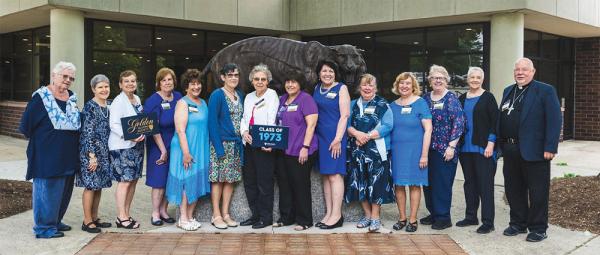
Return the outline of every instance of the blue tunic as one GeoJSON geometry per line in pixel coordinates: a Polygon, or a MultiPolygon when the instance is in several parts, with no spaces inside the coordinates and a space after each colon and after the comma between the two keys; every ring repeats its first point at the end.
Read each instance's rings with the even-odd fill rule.
{"type": "Polygon", "coordinates": [[[110,179],[110,161],[108,143],[108,138],[110,133],[109,118],[109,112],[107,107],[101,107],[95,100],[90,100],[84,107],[82,111],[82,130],[79,147],[80,149],[79,155],[80,163],[76,177],[76,187],[83,187],[88,190],[97,191],[103,188],[111,187],[112,183],[110,179]],[[89,161],[89,153],[94,153],[96,157],[98,165],[95,171],[88,171],[89,161]]]}
{"type": "Polygon", "coordinates": [[[315,133],[317,136],[319,149],[318,150],[319,157],[315,164],[315,169],[320,170],[320,174],[337,174],[346,175],[346,154],[347,136],[345,130],[341,143],[341,153],[337,159],[332,158],[329,148],[335,137],[339,120],[341,116],[339,104],[339,92],[341,87],[345,86],[342,82],[330,89],[328,93],[322,94],[321,84],[318,84],[314,93],[313,96],[318,108],[318,121],[315,129],[315,133]],[[327,94],[335,92],[335,97],[328,99],[327,94]]]}
{"type": "MultiPolygon", "coordinates": [[[[158,92],[155,93],[145,101],[144,109],[144,113],[156,112],[158,118],[160,130],[160,134],[164,145],[166,147],[167,153],[170,153],[170,144],[175,132],[174,119],[175,107],[178,100],[182,98],[182,96],[178,91],[173,91],[173,100],[169,102],[169,109],[163,109],[161,103],[163,99],[158,92]]],[[[146,166],[146,185],[155,188],[166,188],[167,177],[169,169],[170,154],[167,158],[167,162],[161,165],[157,165],[156,162],[161,156],[161,152],[153,137],[146,137],[146,144],[147,159],[146,166]]]]}
{"type": "MultiPolygon", "coordinates": [[[[467,121],[467,126],[468,128],[464,136],[465,140],[463,147],[461,148],[461,152],[469,153],[468,152],[474,153],[478,153],[485,156],[485,148],[480,147],[472,143],[472,139],[474,127],[474,121],[467,121]]],[[[466,115],[467,120],[473,120],[473,116],[474,108],[477,103],[482,96],[471,98],[466,98],[464,106],[464,111],[466,115]]],[[[490,134],[487,140],[491,142],[496,142],[496,135],[490,134]]],[[[494,149],[492,158],[497,162],[496,152],[494,149]]]]}
{"type": "Polygon", "coordinates": [[[424,119],[431,119],[432,117],[428,104],[424,99],[420,98],[411,104],[406,106],[397,105],[397,101],[392,102],[390,105],[394,118],[394,123],[391,138],[391,161],[394,184],[400,186],[407,186],[420,185],[428,186],[428,168],[420,169],[419,164],[422,152],[424,131],[421,120],[424,119]],[[402,111],[404,107],[411,109],[410,113],[407,109],[403,115],[402,111]]]}
{"type": "Polygon", "coordinates": [[[185,131],[189,148],[189,151],[195,162],[191,162],[191,169],[185,170],[183,166],[183,155],[178,135],[176,132],[171,142],[171,156],[170,167],[165,194],[169,202],[177,205],[181,205],[184,190],[187,198],[187,204],[192,203],[200,197],[208,197],[211,187],[208,180],[210,151],[209,147],[208,124],[208,109],[205,101],[202,99],[202,105],[197,105],[189,99],[185,97],[183,99],[190,105],[196,106],[198,113],[193,113],[188,110],[188,123],[185,131]]]}
{"type": "MultiPolygon", "coordinates": [[[[30,139],[27,148],[28,165],[27,169],[26,180],[34,178],[46,178],[70,175],[74,174],[79,165],[79,139],[80,133],[76,130],[55,130],[39,94],[35,94],[29,102],[22,116],[19,131],[30,139]]],[[[66,101],[55,100],[57,104],[63,112],[66,111],[66,101]]],[[[70,90],[69,97],[73,94],[70,90]]]]}

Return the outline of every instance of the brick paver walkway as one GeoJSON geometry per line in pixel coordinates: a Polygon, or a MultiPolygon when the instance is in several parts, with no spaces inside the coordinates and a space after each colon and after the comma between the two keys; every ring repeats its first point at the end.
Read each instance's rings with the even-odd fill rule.
{"type": "Polygon", "coordinates": [[[218,234],[182,233],[151,233],[137,234],[101,233],[77,254],[217,254],[370,254],[466,254],[455,242],[446,235],[413,235],[368,233],[360,234],[218,234]]]}

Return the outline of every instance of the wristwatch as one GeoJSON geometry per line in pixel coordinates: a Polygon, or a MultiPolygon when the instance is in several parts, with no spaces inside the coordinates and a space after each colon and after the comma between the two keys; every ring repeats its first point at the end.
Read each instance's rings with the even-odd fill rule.
{"type": "Polygon", "coordinates": [[[449,145],[450,148],[455,149],[455,146],[449,145]]]}
{"type": "Polygon", "coordinates": [[[310,146],[306,145],[303,145],[302,148],[310,149],[310,146]]]}

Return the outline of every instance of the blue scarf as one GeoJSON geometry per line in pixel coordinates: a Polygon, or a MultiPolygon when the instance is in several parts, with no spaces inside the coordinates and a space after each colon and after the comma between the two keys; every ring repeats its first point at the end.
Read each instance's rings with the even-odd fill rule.
{"type": "Polygon", "coordinates": [[[53,125],[55,130],[79,130],[81,126],[80,117],[80,113],[77,107],[77,97],[75,93],[69,97],[67,101],[66,108],[65,112],[62,111],[58,105],[52,93],[46,86],[43,86],[36,91],[31,95],[39,94],[42,100],[49,117],[53,125]]]}

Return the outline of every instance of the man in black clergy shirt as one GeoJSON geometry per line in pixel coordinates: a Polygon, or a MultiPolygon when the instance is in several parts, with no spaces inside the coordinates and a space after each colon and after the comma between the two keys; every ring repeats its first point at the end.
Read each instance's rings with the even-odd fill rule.
{"type": "Polygon", "coordinates": [[[532,242],[539,242],[547,237],[546,232],[548,225],[548,208],[550,177],[550,161],[556,156],[562,122],[562,115],[556,91],[553,86],[533,80],[535,69],[531,60],[526,58],[521,58],[515,63],[514,76],[516,83],[508,87],[504,91],[501,103],[498,124],[498,136],[501,140],[504,157],[503,173],[505,180],[505,189],[510,208],[510,220],[509,227],[502,232],[507,236],[514,236],[529,231],[526,240],[532,242]]]}

